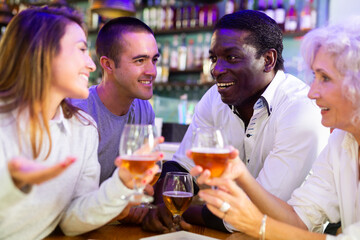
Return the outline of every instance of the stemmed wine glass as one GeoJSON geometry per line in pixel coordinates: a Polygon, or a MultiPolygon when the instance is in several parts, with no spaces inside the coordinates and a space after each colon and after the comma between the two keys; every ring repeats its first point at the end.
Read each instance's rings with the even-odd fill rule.
{"type": "Polygon", "coordinates": [[[159,151],[155,127],[149,124],[126,124],[121,135],[119,153],[122,161],[121,166],[128,169],[133,178],[134,186],[134,193],[129,196],[125,196],[123,197],[131,202],[141,202],[148,203],[153,201],[153,197],[144,194],[143,192],[145,185],[141,182],[147,170],[152,169],[159,160],[159,151]]]}
{"type": "Polygon", "coordinates": [[[194,130],[193,135],[191,151],[192,158],[195,164],[201,166],[204,170],[207,169],[211,172],[211,178],[220,177],[226,168],[226,164],[229,158],[230,153],[230,149],[226,140],[220,128],[212,127],[199,127],[194,130]]]}
{"type": "MultiPolygon", "coordinates": [[[[159,161],[157,161],[156,164],[159,167],[157,172],[155,174],[153,178],[149,184],[153,186],[154,186],[160,177],[162,170],[162,166],[163,164],[161,160],[159,161]]],[[[153,209],[157,208],[157,206],[148,202],[144,202],[139,205],[133,206],[133,208],[146,208],[153,209]]]]}
{"type": "Polygon", "coordinates": [[[181,217],[183,213],[189,206],[192,200],[193,196],[193,184],[192,177],[189,173],[179,172],[168,172],[165,177],[163,187],[163,199],[166,206],[168,210],[172,213],[173,217],[173,225],[172,230],[175,231],[181,230],[180,223],[181,217]]]}

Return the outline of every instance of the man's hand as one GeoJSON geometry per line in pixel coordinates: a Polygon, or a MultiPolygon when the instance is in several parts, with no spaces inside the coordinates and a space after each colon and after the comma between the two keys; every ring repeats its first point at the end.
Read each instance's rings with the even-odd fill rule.
{"type": "MultiPolygon", "coordinates": [[[[158,204],[156,209],[151,209],[148,213],[144,218],[142,222],[142,226],[143,230],[148,231],[162,233],[167,233],[171,231],[172,231],[173,223],[173,219],[172,215],[168,209],[166,208],[165,204],[158,204]]],[[[191,225],[187,223],[183,220],[181,220],[180,225],[183,230],[190,231],[191,227],[191,225]]]]}
{"type": "Polygon", "coordinates": [[[120,214],[111,220],[110,222],[117,221],[121,221],[121,223],[127,223],[136,224],[140,224],[142,221],[144,217],[148,212],[149,210],[148,208],[138,207],[133,207],[138,204],[134,204],[130,202],[123,210],[120,214]]]}
{"type": "Polygon", "coordinates": [[[20,188],[28,184],[29,185],[36,184],[40,184],[56,177],[66,170],[71,164],[75,162],[76,158],[74,157],[68,157],[64,160],[54,165],[49,167],[35,161],[20,157],[12,158],[8,163],[8,169],[16,187],[20,188]]]}

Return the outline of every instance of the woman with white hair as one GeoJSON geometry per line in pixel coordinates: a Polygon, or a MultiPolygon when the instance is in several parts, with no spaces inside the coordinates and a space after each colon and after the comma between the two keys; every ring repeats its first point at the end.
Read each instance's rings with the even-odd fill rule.
{"type": "Polygon", "coordinates": [[[201,167],[197,166],[191,170],[193,175],[202,173],[197,182],[219,187],[217,190],[209,189],[200,191],[199,196],[206,201],[208,208],[216,215],[222,218],[238,230],[260,239],[360,239],[360,148],[360,29],[360,18],[353,18],[350,25],[335,25],[313,30],[305,36],[302,45],[302,53],[307,66],[311,68],[314,76],[308,96],[316,102],[320,109],[322,116],[322,124],[327,127],[335,128],[329,139],[328,145],[324,149],[313,166],[312,173],[307,179],[303,186],[294,191],[291,198],[287,203],[266,192],[256,181],[247,170],[241,160],[230,163],[221,178],[210,179],[208,170],[202,171],[201,167]],[[336,237],[322,234],[324,224],[328,222],[335,223],[342,222],[342,233],[336,237]]]}

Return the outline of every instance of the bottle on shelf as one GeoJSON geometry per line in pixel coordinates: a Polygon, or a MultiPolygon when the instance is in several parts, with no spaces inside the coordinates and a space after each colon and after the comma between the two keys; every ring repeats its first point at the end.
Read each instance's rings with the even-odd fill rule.
{"type": "Polygon", "coordinates": [[[189,39],[187,48],[186,61],[186,69],[193,69],[195,68],[195,64],[194,47],[194,41],[193,39],[189,39]]]}
{"type": "Polygon", "coordinates": [[[213,5],[209,5],[208,12],[208,16],[207,21],[208,19],[207,26],[214,26],[214,25],[216,22],[218,18],[218,14],[219,12],[218,8],[216,4],[211,4],[213,5]]]}
{"type": "Polygon", "coordinates": [[[191,12],[191,6],[189,5],[185,5],[184,7],[183,5],[182,16],[182,28],[188,28],[190,27],[190,23],[191,17],[190,18],[191,12]]]}
{"type": "Polygon", "coordinates": [[[312,28],[311,23],[311,11],[310,0],[306,0],[304,5],[300,14],[300,30],[302,31],[306,31],[311,29],[312,28]]]}
{"type": "Polygon", "coordinates": [[[211,34],[210,33],[206,33],[205,36],[205,42],[203,45],[203,62],[202,69],[203,71],[200,78],[200,83],[204,83],[211,82],[212,80],[211,74],[210,71],[211,62],[209,58],[209,50],[211,38],[211,34]]]}
{"type": "Polygon", "coordinates": [[[178,35],[174,35],[173,40],[173,44],[171,48],[170,55],[170,70],[178,70],[178,35]]]}
{"type": "Polygon", "coordinates": [[[187,35],[183,34],[181,36],[181,43],[178,48],[178,70],[182,71],[186,70],[187,56],[186,38],[186,36],[187,35]]]}
{"type": "Polygon", "coordinates": [[[205,27],[207,26],[208,18],[208,6],[206,5],[204,5],[200,8],[199,13],[199,26],[201,27],[205,27]]]}
{"type": "Polygon", "coordinates": [[[273,0],[268,0],[266,9],[265,10],[265,14],[270,17],[270,18],[275,19],[275,11],[273,7],[273,0]]]}
{"type": "Polygon", "coordinates": [[[198,27],[199,25],[199,8],[200,10],[199,6],[195,5],[193,5],[192,7],[191,5],[190,20],[190,27],[193,28],[198,27]]]}
{"type": "Polygon", "coordinates": [[[295,0],[290,0],[290,5],[288,10],[286,14],[285,21],[285,32],[293,32],[297,31],[298,23],[298,18],[297,11],[295,5],[295,0]]]}
{"type": "Polygon", "coordinates": [[[163,48],[162,55],[161,68],[162,66],[161,77],[161,82],[165,82],[164,83],[168,82],[169,74],[169,69],[170,51],[170,46],[168,41],[166,41],[163,48]]]}
{"type": "Polygon", "coordinates": [[[314,5],[314,0],[310,0],[311,17],[311,27],[312,29],[316,28],[317,20],[317,11],[314,5]]]}
{"type": "Polygon", "coordinates": [[[202,68],[203,60],[203,35],[202,33],[198,33],[195,45],[194,56],[194,66],[196,69],[200,69],[202,68]]]}
{"type": "MultiPolygon", "coordinates": [[[[161,30],[165,29],[165,25],[166,11],[166,0],[161,0],[160,3],[160,4],[157,5],[157,14],[156,25],[156,29],[161,30]]],[[[157,3],[159,3],[159,2],[158,0],[157,3]]]]}
{"type": "Polygon", "coordinates": [[[225,7],[225,14],[230,14],[234,12],[235,10],[235,1],[233,0],[226,0],[225,7]]]}
{"type": "Polygon", "coordinates": [[[168,0],[166,7],[165,16],[165,29],[169,30],[170,29],[174,29],[175,27],[175,8],[173,7],[175,4],[175,0],[168,0]]]}
{"type": "Polygon", "coordinates": [[[285,21],[286,11],[283,5],[283,0],[277,0],[277,6],[275,10],[275,20],[279,26],[282,30],[283,31],[285,30],[284,25],[285,25],[285,21]]]}
{"type": "Polygon", "coordinates": [[[143,22],[149,26],[150,26],[150,8],[149,4],[151,4],[152,0],[148,0],[145,7],[143,9],[142,14],[142,18],[143,22]]]}
{"type": "Polygon", "coordinates": [[[156,1],[148,0],[149,6],[149,23],[150,23],[149,27],[153,29],[156,29],[157,23],[157,8],[155,4],[156,4],[156,1]]]}
{"type": "Polygon", "coordinates": [[[181,29],[182,27],[183,12],[183,8],[182,6],[178,6],[176,9],[175,13],[176,17],[176,21],[175,26],[176,29],[181,29]]]}

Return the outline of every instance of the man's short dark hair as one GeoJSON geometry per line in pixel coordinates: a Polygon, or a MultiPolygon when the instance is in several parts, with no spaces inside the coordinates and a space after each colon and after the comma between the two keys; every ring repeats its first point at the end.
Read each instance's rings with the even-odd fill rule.
{"type": "Polygon", "coordinates": [[[282,36],[283,38],[282,32],[280,28],[276,22],[265,14],[261,12],[252,10],[245,10],[225,15],[219,20],[215,26],[214,30],[221,29],[227,29],[248,31],[250,34],[246,39],[246,43],[254,46],[257,50],[257,58],[258,58],[265,53],[270,49],[275,49],[277,52],[277,61],[275,67],[275,71],[284,69],[284,60],[282,56],[283,47],[282,36]]]}
{"type": "Polygon", "coordinates": [[[140,20],[136,18],[130,17],[119,17],[111,20],[104,24],[104,25],[100,30],[97,37],[96,42],[96,53],[99,60],[101,56],[105,56],[111,59],[115,62],[115,66],[117,67],[119,61],[118,57],[121,52],[123,48],[122,34],[128,32],[146,32],[150,33],[154,35],[153,31],[145,23],[140,20]]]}

